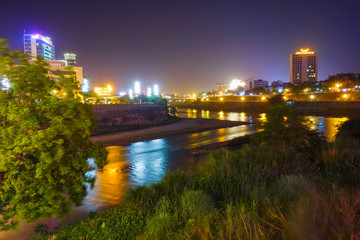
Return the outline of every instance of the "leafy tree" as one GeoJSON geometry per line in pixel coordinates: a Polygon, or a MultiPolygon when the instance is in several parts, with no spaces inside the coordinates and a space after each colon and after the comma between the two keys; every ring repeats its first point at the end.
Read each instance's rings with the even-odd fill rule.
{"type": "Polygon", "coordinates": [[[274,106],[279,105],[283,105],[285,102],[283,98],[283,95],[282,94],[279,94],[275,95],[268,99],[268,101],[269,105],[274,106]]]}
{"type": "Polygon", "coordinates": [[[352,119],[345,122],[338,128],[338,133],[336,134],[336,138],[353,138],[359,140],[360,140],[360,119],[358,118],[354,119],[352,119]]]}
{"type": "Polygon", "coordinates": [[[178,115],[178,112],[176,107],[170,106],[169,106],[168,110],[169,108],[169,114],[176,116],[178,115]]]}
{"type": "Polygon", "coordinates": [[[341,84],[343,88],[344,87],[348,87],[350,88],[360,84],[360,73],[342,73],[338,74],[329,76],[326,80],[326,83],[327,87],[332,87],[336,84],[341,84]]]}
{"type": "Polygon", "coordinates": [[[125,95],[127,96],[124,96],[120,97],[120,103],[123,104],[130,104],[131,102],[130,98],[128,97],[130,96],[125,95]]]}
{"type": "Polygon", "coordinates": [[[29,62],[26,55],[9,49],[5,40],[0,40],[0,75],[5,74],[11,82],[11,88],[6,91],[0,91],[0,230],[7,230],[16,227],[20,221],[32,222],[40,218],[49,218],[61,216],[69,212],[73,204],[79,205],[87,193],[85,183],[90,183],[93,187],[94,179],[87,178],[86,172],[95,168],[88,165],[87,158],[95,158],[95,162],[100,170],[106,163],[106,151],[100,144],[92,144],[89,138],[94,121],[91,105],[81,103],[78,83],[73,76],[69,77],[61,76],[56,81],[52,80],[46,75],[48,71],[48,64],[40,58],[33,62],[29,62]]]}
{"type": "Polygon", "coordinates": [[[265,89],[266,88],[260,87],[255,88],[251,89],[251,92],[258,95],[262,94],[266,94],[270,93],[270,91],[265,89]]]}
{"type": "Polygon", "coordinates": [[[285,105],[276,105],[267,111],[267,121],[259,123],[259,129],[264,130],[253,136],[251,140],[256,143],[275,145],[284,150],[290,147],[300,151],[311,152],[313,156],[318,152],[320,152],[320,147],[324,142],[324,138],[320,136],[318,131],[310,129],[310,122],[299,109],[293,106],[285,105]]]}

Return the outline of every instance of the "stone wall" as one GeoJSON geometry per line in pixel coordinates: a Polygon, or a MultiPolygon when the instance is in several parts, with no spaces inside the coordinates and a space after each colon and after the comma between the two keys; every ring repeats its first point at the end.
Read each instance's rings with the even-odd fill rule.
{"type": "Polygon", "coordinates": [[[360,109],[360,101],[295,101],[295,105],[303,108],[310,109],[360,109]]]}
{"type": "MultiPolygon", "coordinates": [[[[266,112],[269,106],[268,102],[261,102],[211,102],[189,103],[171,103],[171,105],[180,108],[185,108],[203,110],[217,111],[238,112],[244,111],[245,112],[266,112]]],[[[301,108],[307,109],[322,110],[338,110],[351,109],[356,111],[360,110],[360,101],[295,101],[293,104],[301,108]]]]}
{"type": "Polygon", "coordinates": [[[147,125],[151,124],[155,124],[164,121],[168,119],[168,109],[166,105],[146,104],[104,104],[102,105],[94,105],[93,108],[94,113],[98,118],[97,126],[100,128],[106,127],[125,126],[147,125]]]}

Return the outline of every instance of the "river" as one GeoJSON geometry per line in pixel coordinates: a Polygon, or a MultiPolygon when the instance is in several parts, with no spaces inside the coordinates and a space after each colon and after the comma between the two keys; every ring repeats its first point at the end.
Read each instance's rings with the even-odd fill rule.
{"type": "MultiPolygon", "coordinates": [[[[109,163],[104,167],[103,171],[90,173],[96,175],[96,181],[94,189],[89,189],[89,193],[83,201],[82,206],[74,208],[71,215],[61,220],[56,219],[44,220],[31,224],[22,223],[17,233],[12,232],[0,233],[0,239],[23,239],[31,235],[34,225],[41,223],[45,223],[52,227],[62,224],[66,224],[77,219],[85,218],[89,212],[100,211],[119,205],[128,189],[134,186],[154,183],[162,179],[164,175],[170,171],[177,169],[184,169],[193,171],[198,162],[202,160],[200,156],[195,157],[186,150],[207,144],[226,141],[236,137],[256,132],[255,124],[251,124],[229,128],[225,128],[197,133],[174,136],[166,138],[134,143],[127,146],[112,146],[107,148],[109,155],[109,163]]],[[[244,112],[221,112],[199,111],[192,109],[179,109],[179,116],[185,118],[203,118],[238,121],[244,121],[252,123],[259,121],[266,120],[266,114],[250,115],[244,112]]],[[[336,133],[338,125],[347,120],[346,117],[341,118],[309,116],[313,129],[317,129],[323,133],[327,140],[331,141],[336,133]]]]}

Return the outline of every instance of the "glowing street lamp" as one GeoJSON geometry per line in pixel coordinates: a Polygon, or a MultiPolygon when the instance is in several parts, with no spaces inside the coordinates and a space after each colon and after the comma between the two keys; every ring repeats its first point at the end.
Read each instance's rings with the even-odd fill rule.
{"type": "Polygon", "coordinates": [[[152,93],[152,91],[151,87],[148,87],[147,90],[147,96],[150,97],[151,97],[152,93]]]}

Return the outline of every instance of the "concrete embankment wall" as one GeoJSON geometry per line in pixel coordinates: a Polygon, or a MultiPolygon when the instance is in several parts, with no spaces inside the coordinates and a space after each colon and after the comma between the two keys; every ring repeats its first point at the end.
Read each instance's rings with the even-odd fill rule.
{"type": "Polygon", "coordinates": [[[154,124],[164,121],[168,119],[168,108],[166,105],[146,104],[106,104],[102,105],[94,105],[93,108],[94,113],[98,118],[97,126],[100,128],[106,127],[127,126],[145,125],[154,124]]]}
{"type": "Polygon", "coordinates": [[[295,101],[295,105],[303,108],[310,109],[359,109],[360,111],[360,101],[295,101]]]}
{"type": "Polygon", "coordinates": [[[269,106],[267,102],[202,102],[200,103],[172,103],[169,105],[174,106],[180,108],[186,108],[202,110],[217,111],[238,112],[244,111],[251,112],[251,111],[258,112],[265,112],[268,107],[269,106]]]}
{"type": "MultiPolygon", "coordinates": [[[[266,102],[202,102],[200,103],[192,103],[188,104],[176,103],[170,105],[175,106],[181,108],[200,109],[204,110],[217,111],[240,112],[238,111],[259,112],[263,112],[267,110],[270,105],[266,102]]],[[[301,108],[307,109],[324,110],[336,110],[349,109],[360,110],[360,101],[295,101],[295,105],[301,108]]]]}

